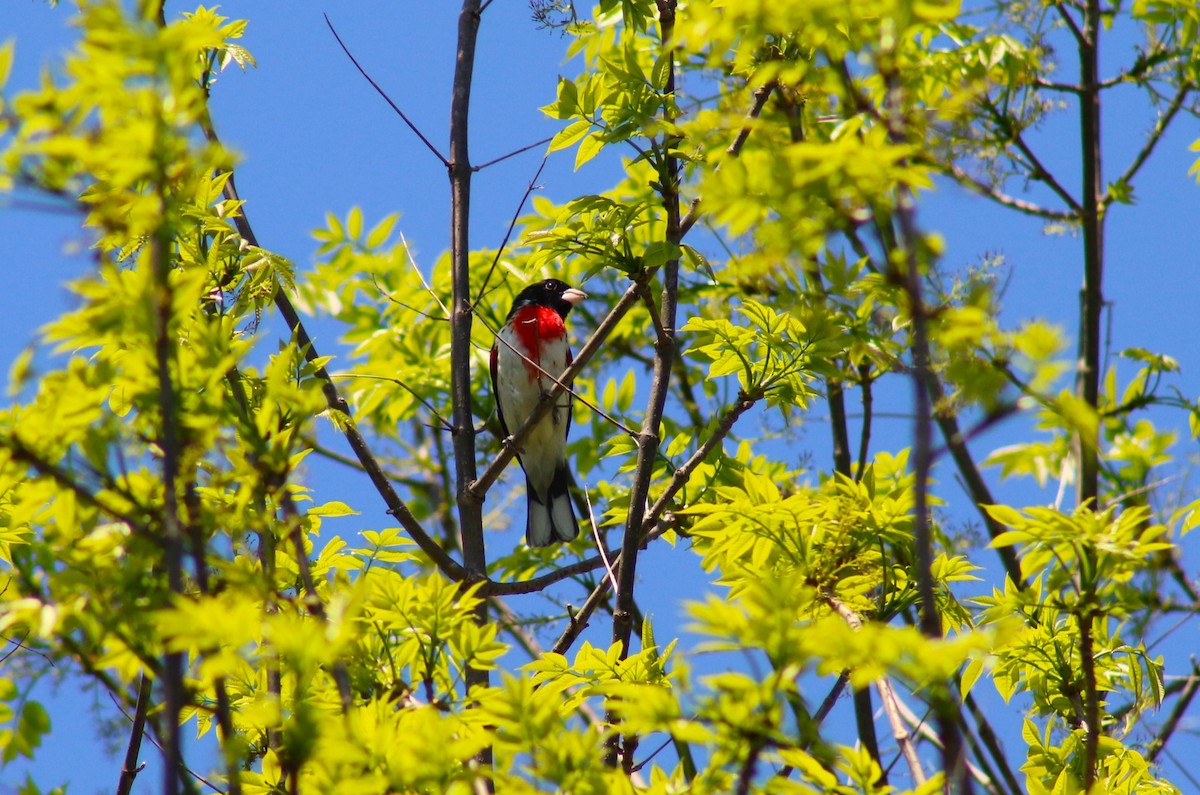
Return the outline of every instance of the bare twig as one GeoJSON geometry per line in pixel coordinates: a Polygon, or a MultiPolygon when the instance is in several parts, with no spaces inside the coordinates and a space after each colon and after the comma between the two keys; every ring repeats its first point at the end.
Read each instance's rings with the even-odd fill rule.
{"type": "Polygon", "coordinates": [[[1009,142],[1013,144],[1026,160],[1030,169],[1029,178],[1044,182],[1066,205],[1072,218],[1079,219],[1083,207],[1074,197],[1043,164],[1019,130],[1014,125],[1011,118],[1006,115],[1003,109],[999,108],[989,99],[985,99],[981,106],[990,113],[994,122],[1000,127],[1009,142]]]}
{"type": "Polygon", "coordinates": [[[150,704],[152,681],[147,673],[143,672],[140,680],[136,704],[132,718],[132,725],[117,790],[117,795],[127,795],[131,793],[134,781],[144,767],[144,763],[139,764],[140,749],[145,729],[146,717],[150,704]]]}
{"type": "MultiPolygon", "coordinates": [[[[732,157],[737,157],[740,153],[753,129],[754,121],[758,119],[772,92],[776,87],[776,83],[772,81],[761,86],[754,90],[751,106],[746,115],[746,121],[739,130],[734,139],[726,149],[726,154],[732,157]]],[[[680,235],[681,239],[686,236],[699,218],[702,199],[698,197],[692,200],[687,215],[680,220],[680,235]]]]}
{"type": "Polygon", "coordinates": [[[537,170],[527,186],[514,212],[501,243],[498,248],[487,273],[482,281],[478,294],[472,303],[473,312],[477,307],[479,303],[488,292],[488,286],[497,265],[502,256],[514,230],[521,213],[527,200],[536,187],[539,179],[549,159],[549,155],[545,155],[542,159],[537,170]]]}
{"type": "Polygon", "coordinates": [[[327,13],[324,17],[328,27],[343,51],[359,72],[375,90],[389,105],[409,128],[421,141],[439,160],[443,165],[449,168],[451,164],[424,135],[407,116],[391,99],[363,68],[351,53],[338,34],[327,13]]]}
{"type": "MultiPolygon", "coordinates": [[[[985,510],[985,506],[996,504],[991,491],[967,445],[959,425],[957,415],[946,404],[944,391],[940,378],[932,372],[927,382],[933,405],[939,407],[934,416],[950,453],[958,469],[964,485],[991,538],[995,538],[1006,529],[985,510]]],[[[1010,546],[996,548],[1009,579],[1019,588],[1024,589],[1026,585],[1015,549],[1010,546]]]]}
{"type": "Polygon", "coordinates": [[[1159,755],[1164,752],[1166,745],[1178,727],[1182,718],[1187,711],[1200,685],[1200,665],[1193,661],[1191,675],[1182,680],[1184,684],[1178,699],[1172,709],[1166,720],[1150,744],[1146,759],[1152,764],[1156,761],[1159,755]]]}
{"type": "MultiPolygon", "coordinates": [[[[895,692],[889,680],[881,676],[875,682],[883,708],[893,732],[893,736],[901,750],[915,782],[919,786],[926,781],[927,777],[922,766],[914,743],[901,716],[895,692]]],[[[863,623],[862,617],[843,602],[832,595],[826,595],[823,600],[856,632],[861,630],[863,623]]],[[[878,749],[874,758],[878,761],[878,749]]]]}
{"type": "Polygon", "coordinates": [[[588,524],[592,531],[598,553],[604,564],[607,579],[615,585],[616,581],[616,577],[613,566],[605,549],[604,540],[600,534],[588,494],[586,489],[583,489],[584,494],[587,499],[588,515],[588,524]]]}
{"type": "MultiPolygon", "coordinates": [[[[146,722],[155,730],[150,733],[143,733],[143,737],[149,740],[152,745],[161,752],[165,752],[163,743],[154,735],[161,734],[161,727],[155,728],[158,721],[155,720],[156,716],[151,714],[146,716],[146,722]]],[[[203,785],[218,795],[225,795],[225,791],[189,767],[185,771],[193,780],[203,785]]],[[[111,701],[127,720],[133,721],[135,716],[128,711],[127,703],[117,698],[115,691],[109,689],[108,694],[111,701]]],[[[94,676],[99,673],[94,670],[87,672],[94,676]]],[[[194,791],[194,787],[189,787],[190,791],[194,791]]]]}
{"type": "MultiPolygon", "coordinates": [[[[1054,0],[1053,4],[1060,17],[1071,32],[1079,44],[1082,46],[1088,38],[1087,34],[1080,28],[1078,23],[1069,13],[1066,8],[1066,4],[1060,0],[1054,0]]],[[[1085,18],[1087,13],[1085,9],[1085,18]]]]}
{"type": "MultiPolygon", "coordinates": [[[[281,290],[275,293],[275,304],[308,362],[317,364],[315,376],[320,383],[330,412],[341,421],[335,422],[346,438],[352,450],[386,505],[388,513],[395,517],[422,550],[446,576],[454,580],[461,580],[467,578],[467,571],[447,553],[425,530],[396,492],[353,420],[349,405],[338,391],[331,376],[320,360],[320,356],[288,296],[281,290]]],[[[251,246],[260,246],[244,212],[240,212],[232,218],[239,233],[251,246]]],[[[240,202],[232,173],[225,185],[224,193],[229,200],[240,202]]],[[[215,141],[215,133],[206,129],[206,135],[215,141]]]]}
{"type": "MultiPolygon", "coordinates": [[[[1162,139],[1167,128],[1183,106],[1185,100],[1194,87],[1189,84],[1185,84],[1179,88],[1167,107],[1158,118],[1142,147],[1119,178],[1118,182],[1126,185],[1130,184],[1141,168],[1151,155],[1158,144],[1162,139]]],[[[1106,190],[1100,201],[1106,207],[1115,200],[1110,192],[1106,190]]]]}
{"type": "Polygon", "coordinates": [[[477,172],[499,163],[530,150],[548,143],[553,140],[553,135],[522,147],[493,159],[472,167],[473,171],[477,172]]]}
{"type": "Polygon", "coordinates": [[[1052,209],[1021,199],[1009,195],[971,174],[955,163],[951,162],[948,168],[948,173],[961,185],[1004,206],[1031,216],[1062,222],[1073,222],[1077,220],[1075,213],[1052,209]]]}
{"type": "MultiPolygon", "coordinates": [[[[163,489],[163,501],[160,518],[164,545],[164,563],[171,592],[178,595],[184,592],[183,562],[184,542],[178,500],[182,448],[178,412],[178,400],[174,375],[176,355],[175,338],[171,331],[173,298],[170,278],[172,267],[170,252],[172,244],[170,228],[164,216],[152,237],[149,251],[154,274],[155,364],[161,422],[158,433],[163,489]]],[[[184,765],[182,733],[179,720],[185,702],[184,677],[185,661],[182,651],[169,651],[164,654],[162,682],[168,735],[164,764],[164,794],[173,795],[179,791],[184,765]]],[[[165,212],[167,204],[164,175],[158,183],[159,200],[165,212]]]]}
{"type": "MultiPolygon", "coordinates": [[[[281,492],[281,505],[288,536],[292,544],[301,584],[304,590],[304,604],[310,613],[323,623],[328,623],[328,615],[313,578],[304,544],[304,536],[301,518],[290,492],[285,487],[281,492]]],[[[353,703],[349,674],[344,664],[339,661],[333,664],[332,675],[338,689],[343,713],[348,713],[353,703]]]]}

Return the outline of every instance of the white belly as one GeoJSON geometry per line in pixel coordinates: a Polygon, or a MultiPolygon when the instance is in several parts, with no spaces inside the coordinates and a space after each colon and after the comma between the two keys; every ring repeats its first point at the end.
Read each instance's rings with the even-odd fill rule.
{"type": "MultiPolygon", "coordinates": [[[[554,380],[567,368],[569,351],[565,335],[554,341],[541,341],[541,363],[544,373],[535,370],[509,346],[516,344],[515,335],[506,328],[501,330],[497,354],[496,387],[504,418],[510,434],[519,430],[538,403],[542,394],[554,387],[554,380]]],[[[558,397],[555,407],[537,423],[518,451],[524,469],[535,488],[541,493],[550,485],[557,464],[565,459],[567,428],[570,415],[571,395],[564,393],[558,397]],[[521,455],[525,450],[536,450],[538,455],[530,456],[521,455]]]]}

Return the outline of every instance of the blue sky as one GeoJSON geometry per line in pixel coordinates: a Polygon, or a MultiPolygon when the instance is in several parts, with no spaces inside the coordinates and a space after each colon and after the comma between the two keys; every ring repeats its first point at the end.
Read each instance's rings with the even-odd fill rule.
{"type": "MultiPolygon", "coordinates": [[[[223,141],[242,154],[237,183],[261,244],[306,266],[316,246],[311,236],[328,211],[340,216],[360,205],[369,224],[397,210],[419,265],[427,269],[447,245],[449,225],[448,183],[445,170],[354,70],[325,25],[324,11],[363,66],[437,146],[446,147],[457,3],[406,1],[319,4],[302,0],[232,0],[221,5],[223,15],[252,19],[244,42],[259,64],[245,74],[230,68],[214,91],[213,114],[223,141]]],[[[1111,299],[1112,350],[1135,346],[1173,355],[1184,367],[1179,383],[1185,394],[1200,395],[1198,188],[1187,172],[1195,156],[1186,149],[1200,133],[1193,119],[1183,117],[1140,175],[1137,205],[1115,207],[1108,228],[1107,292],[1111,299]]],[[[985,252],[1002,252],[1014,269],[1005,301],[1005,321],[1036,317],[1061,323],[1072,338],[1081,273],[1081,243],[1072,236],[1045,236],[1040,223],[944,184],[922,199],[920,222],[947,240],[946,266],[956,268],[974,262],[985,252]]],[[[484,14],[473,93],[471,160],[482,163],[553,134],[559,126],[536,109],[554,99],[556,75],[574,70],[560,60],[567,42],[556,33],[535,30],[525,0],[496,0],[484,14]]],[[[6,332],[0,340],[0,366],[7,367],[40,326],[72,303],[64,283],[88,266],[75,218],[0,200],[0,261],[9,289],[0,292],[6,332]]],[[[52,697],[54,733],[32,772],[43,787],[70,781],[72,793],[112,790],[120,766],[87,724],[94,696],[79,694],[76,679],[67,679],[52,697]]],[[[16,38],[18,55],[8,92],[32,85],[71,39],[69,2],[56,9],[32,0],[7,0],[0,39],[16,38]]],[[[480,172],[473,188],[472,245],[496,247],[541,159],[539,149],[480,172]]],[[[642,600],[662,621],[658,637],[667,638],[681,615],[676,575],[698,583],[696,557],[658,545],[646,558],[642,600]]],[[[1107,170],[1116,175],[1139,146],[1150,119],[1124,88],[1105,109],[1107,170]]],[[[541,193],[558,202],[607,186],[615,173],[612,163],[596,160],[574,173],[570,153],[553,159],[540,179],[541,193]]],[[[1032,136],[1045,160],[1077,184],[1075,116],[1062,112],[1032,136]]],[[[363,511],[366,528],[383,525],[382,507],[359,479],[331,469],[320,487],[324,499],[343,499],[363,511]]],[[[323,322],[314,326],[321,353],[336,353],[336,327],[323,322]]],[[[1005,486],[997,494],[1021,504],[1047,499],[1023,486],[1005,486]]],[[[9,795],[28,767],[16,763],[0,773],[0,795],[9,795]]],[[[811,428],[801,443],[812,443],[817,461],[827,461],[823,428],[811,428]]],[[[157,792],[154,752],[142,754],[151,763],[135,791],[157,792]]],[[[1001,429],[975,441],[980,452],[1004,443],[1013,430],[1001,429]]],[[[1178,453],[1196,455],[1181,416],[1164,417],[1182,430],[1178,453]]],[[[1103,51],[1109,69],[1131,56],[1119,43],[1103,51]]],[[[1170,641],[1195,648],[1195,626],[1188,625],[1170,641]]],[[[943,497],[961,499],[949,472],[944,472],[943,497]]],[[[905,444],[907,424],[892,420],[895,445],[905,444]]],[[[1200,550],[1189,538],[1191,571],[1200,550]]],[[[1034,185],[1030,196],[1046,198],[1034,185]]]]}

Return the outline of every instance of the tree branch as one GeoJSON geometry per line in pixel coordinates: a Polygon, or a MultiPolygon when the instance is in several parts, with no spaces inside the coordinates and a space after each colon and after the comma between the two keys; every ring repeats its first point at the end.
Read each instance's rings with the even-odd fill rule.
{"type": "Polygon", "coordinates": [[[1004,134],[1009,142],[1015,145],[1028,162],[1030,170],[1029,178],[1037,180],[1045,184],[1062,199],[1069,209],[1069,217],[1078,219],[1082,212],[1082,205],[1058,181],[1056,177],[1046,168],[1013,122],[1012,118],[1008,116],[989,99],[985,98],[981,104],[992,116],[993,120],[1004,134]]]}
{"type": "Polygon", "coordinates": [[[1178,699],[1163,725],[1149,745],[1147,756],[1147,761],[1154,764],[1165,749],[1166,745],[1178,727],[1182,718],[1187,711],[1200,685],[1200,665],[1193,661],[1191,675],[1186,678],[1185,683],[1178,699]]]}
{"type": "Polygon", "coordinates": [[[139,764],[138,760],[145,727],[147,713],[150,705],[151,688],[152,680],[147,672],[142,672],[140,680],[136,704],[131,721],[132,725],[117,789],[117,795],[130,795],[136,777],[144,767],[144,763],[139,764]]]}
{"type": "Polygon", "coordinates": [[[1072,222],[1078,220],[1074,213],[1046,208],[1034,203],[1011,196],[973,176],[955,163],[951,162],[948,167],[948,173],[962,186],[999,204],[1027,215],[1060,222],[1072,222]]]}
{"type": "MultiPolygon", "coordinates": [[[[1185,83],[1178,90],[1163,113],[1158,118],[1145,143],[1120,177],[1118,183],[1129,185],[1140,169],[1148,159],[1158,144],[1162,139],[1167,128],[1182,107],[1187,96],[1193,88],[1190,84],[1185,83]]],[[[1105,191],[1100,200],[1102,207],[1110,206],[1114,200],[1110,191],[1105,191]]]]}
{"type": "MultiPolygon", "coordinates": [[[[772,80],[754,90],[752,104],[746,115],[746,121],[725,151],[728,156],[737,157],[740,153],[753,128],[753,121],[758,119],[764,107],[772,92],[776,87],[776,83],[772,80]]],[[[686,236],[699,217],[699,212],[702,199],[698,197],[692,201],[686,216],[680,222],[680,235],[681,239],[686,236]]],[[[719,163],[713,173],[720,168],[719,163]]]]}
{"type": "MultiPolygon", "coordinates": [[[[387,512],[396,518],[400,524],[421,549],[446,576],[456,581],[467,579],[467,570],[457,562],[427,533],[396,492],[355,423],[349,405],[341,395],[324,365],[319,362],[321,358],[289,298],[281,289],[275,293],[274,303],[297,342],[307,361],[317,365],[315,374],[320,383],[335,425],[343,433],[356,457],[387,507],[387,512]]],[[[253,246],[261,247],[243,210],[232,217],[240,236],[253,246]]],[[[232,173],[225,185],[224,194],[229,201],[240,202],[232,173]]],[[[215,135],[206,130],[209,139],[215,139],[215,135]]]]}
{"type": "MultiPolygon", "coordinates": [[[[172,239],[166,216],[167,206],[165,167],[160,164],[157,186],[161,217],[151,240],[149,251],[154,278],[155,363],[161,424],[158,430],[158,443],[163,483],[163,503],[160,516],[164,546],[164,562],[170,591],[178,596],[184,594],[184,577],[183,568],[184,542],[178,503],[180,464],[182,453],[174,371],[176,362],[172,317],[173,302],[170,281],[172,266],[170,251],[172,239]]],[[[164,794],[172,795],[178,792],[185,767],[180,719],[186,698],[184,678],[185,662],[182,651],[169,651],[164,654],[162,682],[168,735],[164,763],[164,794]]]]}
{"type": "Polygon", "coordinates": [[[446,167],[450,168],[450,161],[443,155],[437,149],[371,77],[358,62],[343,42],[333,25],[328,14],[323,14],[325,21],[340,47],[358,71],[387,103],[409,128],[435,157],[446,167]]]}
{"type": "MultiPolygon", "coordinates": [[[[647,406],[638,440],[638,451],[618,571],[612,627],[612,642],[621,647],[621,660],[629,656],[636,605],[634,598],[637,558],[642,542],[642,527],[646,512],[651,480],[661,443],[659,433],[669,388],[676,347],[675,339],[678,291],[679,259],[675,257],[664,263],[661,295],[660,326],[657,330],[653,372],[647,406]]],[[[659,149],[659,189],[665,211],[665,242],[678,245],[682,239],[679,186],[681,174],[678,158],[671,153],[673,142],[665,136],[659,149]]],[[[671,44],[674,34],[676,0],[657,0],[661,44],[669,61],[663,95],[668,99],[662,104],[666,122],[674,121],[675,65],[671,44]]],[[[613,735],[606,761],[614,764],[619,748],[626,774],[630,772],[637,744],[635,734],[613,735]]],[[[610,711],[609,722],[617,723],[610,711]]]]}

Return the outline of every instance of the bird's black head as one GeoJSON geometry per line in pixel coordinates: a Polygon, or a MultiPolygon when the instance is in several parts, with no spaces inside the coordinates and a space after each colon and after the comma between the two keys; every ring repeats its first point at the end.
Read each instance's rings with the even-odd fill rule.
{"type": "Polygon", "coordinates": [[[530,285],[522,290],[515,298],[509,318],[521,307],[532,305],[546,306],[556,311],[561,317],[565,319],[571,308],[586,298],[586,294],[579,290],[571,287],[561,280],[553,279],[548,279],[530,285]]]}

